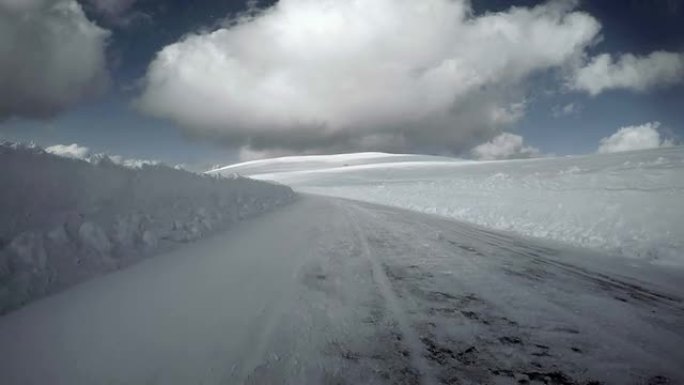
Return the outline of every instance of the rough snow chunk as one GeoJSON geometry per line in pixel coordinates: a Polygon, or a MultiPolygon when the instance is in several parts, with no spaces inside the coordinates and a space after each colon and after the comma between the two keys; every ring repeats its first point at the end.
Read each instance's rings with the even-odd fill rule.
{"type": "Polygon", "coordinates": [[[112,245],[103,230],[98,226],[91,222],[84,222],[79,229],[79,237],[83,245],[97,252],[101,256],[109,256],[110,254],[112,245]]]}
{"type": "Polygon", "coordinates": [[[9,246],[9,250],[13,256],[13,265],[19,269],[34,270],[44,270],[46,263],[46,253],[43,244],[43,239],[41,235],[31,232],[25,232],[13,239],[9,246]]]}
{"type": "Polygon", "coordinates": [[[158,242],[158,239],[156,235],[153,231],[149,230],[145,230],[142,234],[141,240],[144,246],[149,249],[152,249],[156,247],[158,242]]]}

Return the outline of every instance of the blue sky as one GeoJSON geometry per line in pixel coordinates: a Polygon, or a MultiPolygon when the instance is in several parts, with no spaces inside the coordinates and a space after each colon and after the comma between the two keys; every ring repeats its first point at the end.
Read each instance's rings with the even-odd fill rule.
{"type": "MultiPolygon", "coordinates": [[[[171,163],[206,165],[236,161],[240,158],[240,146],[251,142],[250,127],[219,136],[193,126],[193,122],[164,110],[139,108],[133,102],[146,92],[144,83],[148,67],[162,48],[194,33],[203,34],[220,28],[225,20],[245,11],[247,4],[240,1],[202,1],[188,7],[187,2],[178,0],[159,1],[145,0],[131,1],[115,12],[98,8],[98,1],[81,3],[89,20],[110,32],[106,45],[106,66],[110,80],[108,88],[94,96],[84,98],[46,117],[11,115],[0,122],[0,138],[18,141],[33,141],[41,145],[78,143],[93,150],[137,158],[156,159],[171,163]]],[[[494,132],[503,131],[522,136],[527,144],[546,154],[581,154],[595,152],[600,140],[614,133],[618,128],[659,121],[663,136],[678,139],[683,137],[684,84],[679,82],[637,91],[630,89],[608,89],[594,96],[582,91],[563,89],[557,70],[542,70],[532,74],[516,85],[512,101],[524,100],[525,112],[504,126],[488,129],[481,140],[487,140],[494,132]]],[[[588,13],[601,24],[600,37],[583,51],[587,57],[601,54],[646,56],[655,51],[684,52],[684,26],[679,22],[684,14],[684,1],[660,1],[633,0],[624,2],[586,1],[580,3],[574,10],[588,13]]],[[[326,136],[324,145],[292,144],[300,136],[296,133],[290,136],[280,135],[266,138],[257,150],[289,153],[336,152],[342,150],[374,150],[373,145],[330,144],[326,136]],[[280,147],[278,139],[287,144],[280,147]]],[[[515,1],[473,0],[473,17],[496,11],[508,12],[511,6],[529,7],[542,3],[538,1],[515,1]]],[[[399,148],[419,153],[432,146],[422,143],[399,148]]],[[[259,7],[268,9],[268,4],[260,1],[259,7]]],[[[459,147],[454,155],[463,155],[463,149],[459,147]]],[[[233,124],[229,116],[224,123],[228,126],[233,124]]]]}

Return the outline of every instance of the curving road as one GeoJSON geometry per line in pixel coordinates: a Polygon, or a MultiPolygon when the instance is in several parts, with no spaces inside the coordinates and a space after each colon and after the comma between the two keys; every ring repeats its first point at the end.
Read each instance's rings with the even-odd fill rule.
{"type": "Polygon", "coordinates": [[[671,384],[684,383],[684,271],[637,264],[586,251],[495,232],[435,217],[346,200],[306,196],[288,207],[246,222],[227,232],[147,260],[122,271],[94,279],[0,318],[0,384],[15,384],[391,384],[671,384]]]}

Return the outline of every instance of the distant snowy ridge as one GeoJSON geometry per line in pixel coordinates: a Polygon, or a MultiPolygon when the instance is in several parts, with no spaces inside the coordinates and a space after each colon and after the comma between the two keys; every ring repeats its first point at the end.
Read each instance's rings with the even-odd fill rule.
{"type": "Polygon", "coordinates": [[[206,172],[208,174],[218,173],[226,175],[232,173],[250,176],[277,173],[321,170],[325,172],[333,169],[360,166],[386,165],[390,167],[394,164],[405,165],[409,162],[444,162],[449,164],[462,163],[472,163],[473,161],[437,156],[405,154],[396,154],[376,152],[345,154],[292,156],[248,161],[213,169],[206,172]]]}
{"type": "Polygon", "coordinates": [[[124,166],[104,157],[88,161],[52,155],[37,147],[0,142],[0,313],[39,297],[97,274],[119,268],[146,256],[180,243],[195,240],[240,220],[288,203],[296,196],[289,187],[238,177],[227,178],[199,175],[157,164],[139,164],[124,166]]]}
{"type": "Polygon", "coordinates": [[[441,215],[495,229],[511,231],[523,235],[560,241],[579,246],[599,249],[623,256],[650,260],[658,263],[684,265],[684,146],[649,150],[582,156],[520,160],[476,162],[415,155],[399,155],[367,157],[351,154],[312,158],[307,162],[298,157],[291,161],[285,158],[234,165],[228,169],[258,179],[276,181],[289,185],[299,191],[354,199],[441,215]],[[340,156],[347,166],[340,164],[340,156]],[[329,167],[320,167],[327,162],[329,167]]]}
{"type": "MultiPolygon", "coordinates": [[[[47,147],[43,150],[48,153],[68,158],[79,159],[96,164],[102,162],[111,162],[125,167],[134,168],[138,168],[149,165],[158,165],[162,163],[154,160],[146,160],[125,158],[119,155],[113,155],[101,153],[92,153],[89,148],[74,143],[69,145],[65,145],[59,144],[47,147]]],[[[26,147],[35,148],[38,147],[32,144],[26,147]]]]}

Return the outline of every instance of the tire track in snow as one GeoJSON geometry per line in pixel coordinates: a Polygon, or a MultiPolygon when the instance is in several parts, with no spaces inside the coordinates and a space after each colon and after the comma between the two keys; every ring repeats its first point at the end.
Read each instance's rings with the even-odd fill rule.
{"type": "Polygon", "coordinates": [[[264,361],[268,344],[278,323],[283,315],[286,308],[285,304],[287,303],[290,296],[288,290],[279,297],[273,299],[271,303],[263,308],[261,312],[261,320],[257,320],[249,334],[255,338],[249,338],[250,341],[257,341],[253,348],[248,348],[246,354],[245,360],[240,369],[238,383],[243,385],[250,383],[250,378],[264,361]]]}
{"type": "MultiPolygon", "coordinates": [[[[611,330],[614,320],[572,301],[568,301],[566,293],[582,293],[589,290],[592,296],[603,297],[602,293],[593,291],[592,285],[601,278],[609,281],[602,283],[610,288],[623,290],[634,289],[634,285],[609,276],[557,261],[552,257],[560,251],[532,244],[518,244],[515,238],[458,226],[436,218],[430,221],[413,221],[381,208],[377,212],[387,215],[376,218],[394,231],[393,244],[408,252],[403,254],[419,259],[424,255],[440,256],[432,262],[442,261],[446,265],[433,265],[432,271],[451,270],[456,259],[460,268],[469,271],[489,271],[488,278],[504,284],[502,292],[519,293],[518,298],[534,299],[536,311],[543,309],[549,315],[554,315],[552,325],[558,322],[558,326],[571,325],[582,331],[582,336],[565,336],[571,340],[567,344],[594,346],[586,335],[601,336],[599,340],[648,363],[640,367],[644,376],[652,375],[656,378],[664,373],[676,378],[677,374],[667,367],[677,367],[677,348],[670,348],[671,353],[665,356],[653,357],[627,334],[620,334],[611,330]],[[570,286],[547,280],[541,293],[537,286],[522,285],[505,277],[509,268],[522,268],[533,262],[544,265],[543,273],[558,269],[562,278],[574,277],[580,279],[580,283],[570,286]],[[440,234],[422,247],[416,247],[414,243],[406,241],[412,237],[406,229],[410,229],[413,234],[440,234]],[[467,245],[459,248],[461,238],[468,240],[467,245]],[[463,258],[470,252],[473,258],[463,258]]],[[[486,345],[483,351],[494,354],[478,365],[497,377],[506,376],[513,372],[509,369],[501,369],[500,362],[506,362],[506,358],[500,355],[499,342],[508,335],[520,336],[528,346],[551,346],[555,352],[548,356],[547,371],[556,370],[557,351],[567,347],[551,340],[545,341],[539,338],[549,333],[543,331],[537,323],[514,317],[519,321],[512,325],[504,325],[491,321],[497,319],[506,320],[512,306],[501,301],[501,295],[467,274],[460,275],[459,280],[468,292],[478,293],[484,300],[485,311],[469,312],[476,317],[471,320],[477,322],[485,319],[479,337],[486,345]]],[[[667,305],[680,299],[638,286],[637,297],[650,300],[657,300],[667,305]]],[[[586,376],[585,361],[565,363],[563,370],[580,379],[586,376]]],[[[528,362],[543,360],[532,351],[532,356],[528,356],[528,362]]],[[[520,373],[537,369],[523,367],[517,369],[520,373]]],[[[668,315],[680,309],[668,306],[668,315]]],[[[444,286],[440,291],[448,292],[447,288],[453,286],[444,286]]],[[[359,204],[361,210],[365,211],[367,206],[359,204]]],[[[562,328],[553,332],[563,333],[562,328]]],[[[617,383],[632,383],[625,380],[617,383]]]]}
{"type": "MultiPolygon", "coordinates": [[[[296,261],[290,275],[292,277],[282,289],[280,293],[263,306],[260,312],[260,316],[255,322],[248,334],[250,338],[245,339],[250,344],[245,347],[245,356],[241,365],[234,367],[232,375],[237,375],[237,384],[250,384],[255,382],[253,377],[262,365],[267,365],[269,357],[265,357],[272,338],[281,320],[294,301],[296,294],[297,279],[304,265],[315,256],[312,252],[315,248],[311,247],[306,254],[300,255],[298,248],[282,257],[296,261]]],[[[303,239],[296,242],[296,244],[307,244],[314,245],[322,232],[311,225],[303,239]]],[[[232,382],[228,380],[226,384],[232,382]]],[[[279,359],[277,356],[272,358],[279,359]]]]}
{"type": "Polygon", "coordinates": [[[402,340],[408,349],[410,361],[413,367],[418,371],[417,376],[420,383],[426,385],[438,384],[430,367],[423,354],[424,348],[418,337],[410,326],[408,319],[386,274],[382,266],[374,255],[362,228],[351,211],[355,209],[349,205],[345,205],[341,208],[346,211],[348,215],[350,225],[352,226],[360,245],[363,256],[368,259],[371,265],[373,279],[377,285],[381,295],[385,301],[388,309],[397,323],[398,329],[402,336],[402,340]]]}

